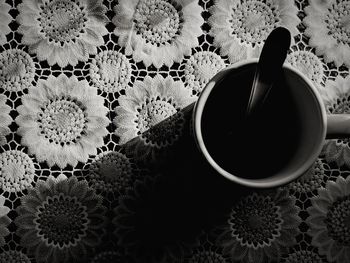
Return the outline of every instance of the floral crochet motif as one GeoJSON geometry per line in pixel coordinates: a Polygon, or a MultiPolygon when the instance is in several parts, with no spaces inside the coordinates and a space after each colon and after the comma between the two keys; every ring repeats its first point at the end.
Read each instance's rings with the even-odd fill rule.
{"type": "Polygon", "coordinates": [[[333,0],[327,1],[317,1],[313,0],[308,2],[311,4],[305,8],[305,13],[308,15],[304,18],[303,22],[307,27],[305,34],[310,37],[309,45],[316,48],[316,54],[324,57],[324,58],[327,63],[334,62],[336,66],[340,66],[344,63],[345,65],[350,66],[350,21],[347,10],[350,8],[350,1],[344,1],[333,0]]]}
{"type": "Polygon", "coordinates": [[[103,105],[104,101],[102,97],[97,95],[97,90],[89,86],[87,81],[78,81],[74,76],[69,78],[62,74],[57,78],[50,76],[46,81],[40,80],[36,88],[30,90],[28,95],[23,96],[22,100],[23,104],[17,108],[19,115],[15,120],[19,126],[18,132],[22,137],[22,144],[28,147],[30,154],[35,154],[39,162],[46,161],[51,166],[56,164],[63,169],[67,164],[75,166],[78,161],[84,162],[88,160],[88,155],[97,153],[96,148],[103,145],[103,137],[108,133],[105,127],[110,123],[106,116],[108,109],[103,105]]]}
{"type": "Polygon", "coordinates": [[[11,209],[4,205],[5,201],[5,198],[2,196],[0,196],[0,246],[2,246],[6,244],[5,239],[4,239],[10,232],[7,227],[11,222],[10,218],[7,215],[11,209]]]}
{"type": "Polygon", "coordinates": [[[20,151],[14,150],[10,150],[4,152],[0,154],[0,186],[4,191],[11,192],[20,192],[31,187],[34,182],[35,173],[35,169],[34,164],[31,158],[26,154],[20,151]]]}
{"type": "Polygon", "coordinates": [[[307,262],[314,263],[321,263],[325,262],[320,258],[320,256],[314,252],[305,250],[300,250],[302,251],[297,251],[290,254],[289,254],[287,258],[282,261],[284,263],[309,263],[307,262]]]}
{"type": "Polygon", "coordinates": [[[11,131],[9,127],[7,127],[11,124],[12,120],[12,119],[9,114],[11,110],[11,107],[6,104],[7,97],[4,95],[0,95],[0,146],[6,144],[7,140],[6,139],[6,135],[10,134],[11,131]]]}
{"type": "Polygon", "coordinates": [[[222,254],[221,248],[218,247],[213,244],[209,239],[207,234],[205,234],[199,237],[199,246],[196,247],[192,249],[191,253],[185,258],[183,262],[188,263],[227,263],[231,262],[228,256],[222,254]]]}
{"type": "Polygon", "coordinates": [[[66,246],[76,245],[76,244],[85,234],[87,227],[86,225],[88,221],[87,218],[86,208],[72,198],[61,195],[49,198],[45,201],[37,208],[41,212],[34,221],[37,225],[39,233],[39,237],[48,242],[55,248],[62,248],[66,246]],[[60,228],[67,228],[67,223],[73,221],[68,231],[61,233],[62,229],[60,228]],[[70,206],[65,205],[63,204],[70,204],[70,206]]]}
{"type": "Polygon", "coordinates": [[[80,61],[87,61],[89,54],[96,54],[97,50],[96,47],[105,44],[102,36],[108,33],[104,23],[108,20],[105,14],[106,9],[100,0],[95,1],[81,0],[60,0],[42,1],[35,0],[31,1],[25,1],[18,6],[19,13],[17,20],[20,25],[18,30],[23,36],[22,42],[28,45],[30,53],[36,53],[39,60],[47,60],[50,65],[57,64],[63,68],[69,64],[75,66],[80,61]]]}
{"type": "Polygon", "coordinates": [[[189,0],[172,0],[168,1],[162,0],[120,0],[115,9],[116,16],[112,19],[116,27],[114,33],[119,37],[118,42],[120,46],[125,47],[127,55],[133,55],[134,60],[137,62],[143,61],[146,66],[150,66],[152,62],[155,67],[159,68],[164,64],[169,67],[174,62],[180,62],[184,55],[190,55],[192,48],[198,45],[198,41],[197,37],[201,35],[202,31],[200,27],[204,21],[201,15],[202,9],[195,1],[189,0]]]}
{"type": "Polygon", "coordinates": [[[123,192],[132,186],[134,179],[135,175],[134,166],[129,158],[125,155],[119,152],[108,151],[98,154],[88,168],[88,179],[89,183],[92,187],[98,191],[105,193],[114,192],[123,192]]]}
{"type": "MultiPolygon", "coordinates": [[[[326,83],[326,88],[321,91],[322,96],[325,104],[326,110],[328,113],[333,114],[350,113],[350,78],[349,76],[345,78],[339,76],[333,81],[331,80],[326,83]]],[[[323,148],[322,154],[324,154],[325,158],[329,163],[335,161],[339,166],[346,165],[350,168],[350,147],[348,137],[343,139],[337,139],[327,140],[323,148]]]]}
{"type": "Polygon", "coordinates": [[[224,257],[224,256],[214,251],[209,250],[207,251],[201,251],[194,254],[192,256],[188,261],[188,263],[228,263],[228,262],[224,257]]]}
{"type": "Polygon", "coordinates": [[[31,261],[28,257],[28,256],[23,253],[19,251],[13,250],[9,250],[11,251],[6,251],[0,254],[0,262],[26,263],[31,263],[31,261]]]}
{"type": "Polygon", "coordinates": [[[153,78],[146,77],[143,82],[136,81],[133,87],[126,90],[126,95],[120,96],[118,100],[120,106],[115,109],[117,115],[113,122],[117,126],[116,135],[120,137],[120,144],[124,144],[138,136],[140,138],[135,146],[138,150],[135,153],[142,153],[146,156],[155,154],[156,149],[160,149],[173,144],[181,135],[184,123],[184,119],[181,110],[190,104],[195,100],[190,91],[184,87],[181,81],[174,81],[170,76],[164,79],[160,74],[153,78]]]}
{"type": "Polygon", "coordinates": [[[319,188],[323,185],[325,177],[326,177],[325,171],[324,164],[321,160],[322,159],[318,159],[308,171],[295,181],[291,182],[288,187],[296,192],[302,193],[311,192],[319,188]]]}
{"type": "Polygon", "coordinates": [[[11,8],[11,6],[4,1],[6,0],[0,0],[0,45],[2,45],[6,43],[7,42],[6,35],[11,32],[11,30],[9,26],[7,25],[11,22],[12,18],[9,12],[11,8]]]}
{"type": "Polygon", "coordinates": [[[34,63],[32,58],[25,52],[19,49],[11,49],[3,51],[0,55],[0,68],[2,69],[0,72],[0,87],[4,89],[10,91],[21,91],[31,86],[34,79],[35,69],[34,63]]]}
{"type": "Polygon", "coordinates": [[[132,70],[131,65],[127,57],[118,51],[113,51],[109,50],[107,51],[103,51],[98,54],[92,59],[92,63],[90,69],[90,75],[95,86],[103,91],[108,92],[117,92],[128,87],[128,84],[131,80],[131,76],[132,70]]]}
{"type": "Polygon", "coordinates": [[[297,229],[300,219],[297,214],[298,210],[295,204],[295,200],[288,196],[288,192],[279,190],[274,197],[269,196],[253,194],[239,201],[232,209],[228,220],[221,235],[218,238],[218,244],[223,247],[224,254],[228,254],[235,260],[242,262],[264,262],[264,258],[270,261],[278,261],[281,255],[287,248],[297,243],[295,237],[298,233],[297,229]]]}
{"type": "Polygon", "coordinates": [[[83,181],[78,182],[75,177],[67,178],[61,176],[56,179],[49,177],[46,182],[39,180],[34,190],[29,190],[28,195],[22,197],[22,204],[17,210],[19,215],[15,222],[18,228],[17,234],[21,237],[21,245],[27,248],[29,254],[34,254],[37,262],[57,262],[63,258],[68,262],[74,262],[86,259],[87,250],[99,244],[104,222],[104,208],[101,204],[102,200],[92,189],[88,187],[87,182],[83,181]]]}
{"type": "Polygon", "coordinates": [[[197,52],[189,58],[185,65],[184,74],[185,82],[185,86],[191,89],[197,94],[201,92],[204,87],[214,75],[226,66],[224,60],[220,56],[213,52],[209,51],[201,51],[197,52]]]}
{"type": "Polygon", "coordinates": [[[304,50],[296,50],[296,51],[289,53],[286,60],[288,63],[295,67],[311,80],[312,80],[314,84],[318,87],[321,87],[321,85],[324,81],[323,82],[324,74],[324,70],[322,61],[315,54],[310,51],[304,50]]]}
{"type": "Polygon", "coordinates": [[[218,0],[213,7],[209,10],[212,15],[208,20],[211,27],[210,33],[214,38],[214,44],[220,47],[221,55],[227,55],[232,63],[236,62],[243,59],[259,56],[264,42],[267,37],[274,28],[278,26],[283,26],[290,30],[292,37],[298,33],[297,26],[301,20],[297,17],[298,10],[293,1],[285,0],[266,0],[268,1],[254,0],[243,1],[235,0],[218,0]]]}
{"type": "Polygon", "coordinates": [[[340,176],[336,179],[336,182],[328,181],[326,187],[318,190],[319,196],[312,198],[312,206],[307,210],[310,215],[306,221],[310,228],[309,233],[312,237],[312,245],[318,247],[318,250],[321,255],[326,255],[329,261],[339,263],[344,262],[348,262],[350,259],[348,251],[350,246],[350,176],[346,179],[340,176]]]}

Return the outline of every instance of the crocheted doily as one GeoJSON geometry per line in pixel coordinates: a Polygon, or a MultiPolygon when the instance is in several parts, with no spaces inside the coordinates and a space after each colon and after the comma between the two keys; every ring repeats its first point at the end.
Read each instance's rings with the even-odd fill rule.
{"type": "Polygon", "coordinates": [[[232,260],[247,262],[263,262],[263,258],[267,261],[278,261],[287,248],[296,244],[296,235],[299,233],[298,226],[301,220],[298,215],[298,209],[295,205],[295,199],[288,196],[287,190],[279,191],[271,195],[258,194],[254,193],[238,201],[232,208],[225,225],[221,226],[221,230],[216,243],[223,248],[223,252],[231,257],[232,260]],[[233,249],[236,253],[230,253],[233,249]]]}
{"type": "Polygon", "coordinates": [[[13,250],[9,250],[11,251],[2,252],[4,253],[0,254],[0,262],[6,262],[31,263],[31,261],[26,254],[23,253],[19,251],[13,250]]]}
{"type": "Polygon", "coordinates": [[[348,257],[348,250],[350,243],[350,224],[349,220],[350,216],[350,198],[349,194],[350,186],[350,177],[344,178],[340,176],[336,181],[328,181],[326,187],[318,190],[319,195],[311,199],[312,206],[307,209],[310,215],[306,221],[310,229],[309,229],[308,233],[312,238],[312,245],[317,247],[320,254],[326,256],[328,261],[332,262],[336,261],[338,263],[347,261],[348,257]]]}
{"type": "Polygon", "coordinates": [[[103,199],[96,194],[88,185],[85,181],[78,182],[75,176],[68,179],[64,176],[60,176],[56,179],[50,176],[46,181],[39,181],[34,189],[30,190],[27,195],[23,197],[21,206],[16,209],[19,215],[16,219],[16,223],[19,227],[16,233],[21,236],[21,245],[27,248],[30,254],[34,254],[36,260],[40,262],[46,259],[50,261],[57,261],[61,256],[68,260],[75,261],[88,258],[89,250],[101,242],[100,234],[103,234],[104,218],[104,208],[101,204],[103,199]]]}
{"type": "MultiPolygon", "coordinates": [[[[271,189],[269,193],[251,191],[237,199],[228,209],[224,222],[216,222],[221,230],[206,240],[179,240],[177,233],[193,231],[179,229],[182,222],[189,222],[170,208],[182,206],[188,208],[186,217],[197,216],[191,202],[201,185],[191,177],[196,176],[195,161],[189,158],[185,165],[178,157],[192,152],[186,150],[175,156],[173,149],[178,150],[189,128],[186,110],[192,107],[213,76],[229,65],[247,58],[257,58],[269,33],[277,26],[289,28],[293,39],[286,61],[310,79],[322,97],[327,114],[350,113],[350,36],[349,1],[288,0],[66,0],[0,0],[0,262],[78,262],[116,260],[129,261],[129,257],[143,263],[147,260],[159,263],[162,259],[183,262],[259,262],[276,260],[280,262],[348,262],[350,257],[343,249],[349,247],[347,179],[350,173],[350,136],[339,139],[326,140],[319,158],[305,174],[280,189],[271,189]],[[109,242],[121,247],[123,254],[111,247],[102,247],[109,242]],[[149,226],[165,230],[152,237],[149,226]],[[166,172],[173,172],[175,166],[180,172],[173,176],[165,177],[166,172]],[[159,187],[164,183],[169,179],[166,193],[159,187]],[[170,160],[174,167],[165,167],[165,160],[170,160]],[[167,226],[163,218],[174,224],[167,226]],[[179,184],[185,189],[180,195],[179,184]],[[168,212],[164,216],[157,209],[168,212]],[[149,243],[145,236],[154,238],[149,243]],[[326,236],[329,244],[320,238],[326,236]],[[160,201],[164,196],[165,208],[160,201]]],[[[192,224],[200,227],[197,217],[192,224]]],[[[210,226],[202,231],[210,232],[210,226]]],[[[211,196],[209,189],[205,196],[211,196]]]]}

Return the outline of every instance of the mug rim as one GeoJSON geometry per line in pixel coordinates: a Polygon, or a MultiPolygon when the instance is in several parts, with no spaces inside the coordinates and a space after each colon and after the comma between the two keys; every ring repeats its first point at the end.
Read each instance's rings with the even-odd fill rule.
{"type": "Polygon", "coordinates": [[[258,62],[259,58],[251,58],[240,61],[228,66],[214,75],[204,88],[194,106],[193,117],[193,132],[197,146],[211,166],[220,174],[230,180],[241,185],[257,188],[268,188],[280,186],[288,183],[296,179],[306,172],[309,169],[319,156],[322,150],[323,144],[326,137],[327,114],[325,109],[323,100],[319,92],[310,79],[305,76],[301,71],[291,65],[284,63],[283,68],[293,72],[301,78],[307,85],[317,103],[320,116],[322,129],[320,140],[318,143],[317,148],[301,166],[292,173],[290,175],[279,178],[275,178],[274,180],[267,180],[267,178],[259,179],[248,179],[237,176],[227,171],[215,162],[209,153],[205,145],[201,129],[201,123],[203,110],[207,100],[211,92],[217,85],[217,81],[221,80],[224,75],[230,70],[249,64],[258,62]]]}

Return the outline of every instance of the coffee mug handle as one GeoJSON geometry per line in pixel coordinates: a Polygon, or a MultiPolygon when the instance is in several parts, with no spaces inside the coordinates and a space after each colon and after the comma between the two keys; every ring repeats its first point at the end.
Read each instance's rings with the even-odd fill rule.
{"type": "Polygon", "coordinates": [[[326,139],[333,139],[350,138],[350,114],[328,114],[327,117],[327,128],[326,139]]]}

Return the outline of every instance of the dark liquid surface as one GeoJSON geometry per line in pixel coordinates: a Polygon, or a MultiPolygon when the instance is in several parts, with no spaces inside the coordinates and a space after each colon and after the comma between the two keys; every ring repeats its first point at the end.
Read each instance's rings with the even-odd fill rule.
{"type": "Polygon", "coordinates": [[[203,111],[202,120],[202,132],[205,145],[208,151],[217,164],[227,171],[239,177],[254,179],[265,178],[273,175],[280,171],[290,160],[294,156],[300,140],[299,136],[300,132],[300,117],[297,112],[296,107],[290,94],[282,74],[279,74],[274,85],[271,89],[265,102],[254,121],[247,123],[246,118],[246,109],[254,76],[255,66],[251,64],[240,69],[232,71],[213,89],[209,96],[203,111]]]}

